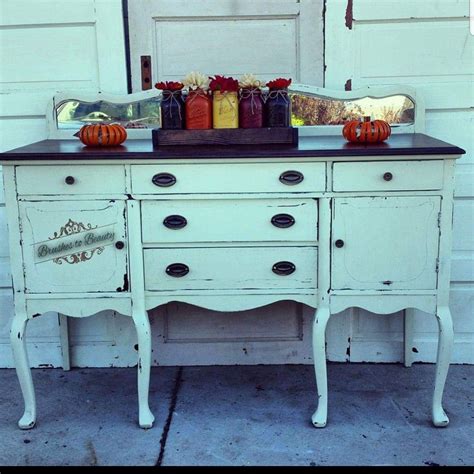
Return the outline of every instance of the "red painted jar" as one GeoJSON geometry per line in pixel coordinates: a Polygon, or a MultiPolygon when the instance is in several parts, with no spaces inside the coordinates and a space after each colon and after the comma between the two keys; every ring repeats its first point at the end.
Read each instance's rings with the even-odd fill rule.
{"type": "Polygon", "coordinates": [[[212,99],[204,90],[195,90],[188,93],[185,103],[185,129],[208,129],[212,128],[212,99]]]}
{"type": "Polygon", "coordinates": [[[240,93],[239,112],[239,124],[241,128],[259,128],[263,127],[263,110],[264,106],[261,89],[247,89],[243,88],[240,93]]]}

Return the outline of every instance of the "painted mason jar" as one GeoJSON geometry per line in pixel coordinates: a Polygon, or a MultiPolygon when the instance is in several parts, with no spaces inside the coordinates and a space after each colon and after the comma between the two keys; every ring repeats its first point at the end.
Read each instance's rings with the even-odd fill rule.
{"type": "Polygon", "coordinates": [[[239,123],[241,128],[259,128],[263,127],[263,111],[264,105],[261,90],[256,88],[251,89],[245,88],[241,90],[239,106],[239,123]]]}
{"type": "Polygon", "coordinates": [[[208,93],[200,88],[196,90],[190,90],[185,102],[185,123],[186,129],[212,129],[212,100],[208,93]]]}
{"type": "Polygon", "coordinates": [[[181,90],[163,90],[163,96],[161,102],[161,128],[164,129],[171,130],[184,129],[185,120],[184,103],[181,90]]]}
{"type": "Polygon", "coordinates": [[[239,117],[238,108],[239,108],[237,91],[228,91],[222,92],[218,90],[213,92],[213,128],[217,129],[232,128],[239,128],[239,117]]]}
{"type": "Polygon", "coordinates": [[[265,109],[266,125],[269,127],[290,127],[291,111],[291,102],[286,88],[282,89],[270,89],[265,102],[265,109]]]}

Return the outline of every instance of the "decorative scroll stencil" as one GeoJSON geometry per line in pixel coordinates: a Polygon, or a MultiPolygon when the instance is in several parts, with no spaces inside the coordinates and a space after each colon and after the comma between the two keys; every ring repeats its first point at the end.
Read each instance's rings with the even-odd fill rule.
{"type": "Polygon", "coordinates": [[[60,265],[64,263],[73,264],[84,262],[89,260],[95,255],[100,255],[104,250],[106,245],[111,245],[115,239],[114,224],[102,226],[94,226],[89,223],[86,224],[69,219],[65,225],[61,227],[59,231],[54,232],[53,236],[48,238],[48,241],[39,242],[35,244],[35,257],[36,263],[40,263],[51,260],[55,263],[60,265]]]}

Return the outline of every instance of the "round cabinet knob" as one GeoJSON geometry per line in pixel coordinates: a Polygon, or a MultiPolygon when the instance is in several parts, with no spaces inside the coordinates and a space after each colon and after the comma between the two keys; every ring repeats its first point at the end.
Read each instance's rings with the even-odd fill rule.
{"type": "Polygon", "coordinates": [[[170,265],[166,268],[166,272],[169,276],[173,277],[178,278],[182,277],[189,273],[189,268],[187,265],[180,263],[174,263],[170,265]]]}
{"type": "Polygon", "coordinates": [[[384,172],[383,179],[386,181],[391,181],[393,178],[393,174],[390,172],[386,172],[385,174],[384,172]]]}
{"type": "Polygon", "coordinates": [[[295,221],[294,217],[288,214],[277,214],[271,218],[271,222],[275,227],[282,228],[288,228],[294,225],[295,221]]]}
{"type": "Polygon", "coordinates": [[[174,185],[177,181],[176,177],[173,174],[164,172],[163,173],[159,173],[153,176],[152,181],[154,185],[161,187],[169,187],[174,185]]]}
{"type": "Polygon", "coordinates": [[[289,170],[282,173],[279,178],[280,182],[286,185],[295,185],[300,183],[304,180],[304,176],[301,172],[294,170],[289,170]]]}
{"type": "Polygon", "coordinates": [[[115,243],[115,247],[120,250],[124,248],[125,246],[124,242],[122,241],[118,241],[115,243]]]}
{"type": "Polygon", "coordinates": [[[163,225],[168,228],[173,230],[180,229],[184,228],[187,224],[187,221],[185,217],[178,215],[171,215],[166,217],[163,221],[163,225]]]}
{"type": "Polygon", "coordinates": [[[272,268],[272,271],[276,274],[282,276],[290,275],[291,274],[296,270],[296,266],[291,262],[285,261],[282,261],[275,263],[272,268]]]}
{"type": "Polygon", "coordinates": [[[335,246],[338,248],[342,248],[344,245],[344,241],[340,239],[339,239],[335,241],[335,246]]]}
{"type": "Polygon", "coordinates": [[[72,176],[67,176],[65,179],[65,183],[69,185],[73,185],[75,182],[75,178],[72,176]]]}

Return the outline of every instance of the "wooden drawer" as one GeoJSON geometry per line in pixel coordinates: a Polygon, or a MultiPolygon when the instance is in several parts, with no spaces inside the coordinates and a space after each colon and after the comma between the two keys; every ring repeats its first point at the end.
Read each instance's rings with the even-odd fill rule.
{"type": "Polygon", "coordinates": [[[18,194],[23,195],[61,195],[94,194],[104,195],[109,194],[123,194],[126,192],[124,167],[119,165],[89,165],[85,166],[75,165],[58,166],[54,165],[50,166],[18,166],[16,170],[18,194]]]}
{"type": "Polygon", "coordinates": [[[265,193],[312,192],[325,190],[325,163],[288,163],[219,164],[165,165],[156,166],[152,165],[132,165],[132,189],[134,193],[139,194],[238,193],[265,193]]]}
{"type": "MultiPolygon", "coordinates": [[[[317,274],[317,247],[251,247],[247,248],[237,247],[225,248],[188,248],[166,249],[144,249],[145,283],[145,289],[153,291],[199,290],[234,290],[245,289],[248,293],[253,289],[291,290],[316,288],[317,274]],[[294,271],[290,274],[277,274],[272,270],[275,264],[280,262],[288,262],[294,265],[294,271]],[[182,276],[171,276],[174,274],[185,273],[186,266],[190,271],[182,276]],[[186,265],[180,267],[175,264],[186,265]]],[[[280,264],[275,270],[280,272],[291,267],[280,264]]]]}
{"type": "Polygon", "coordinates": [[[333,172],[333,191],[392,191],[415,190],[437,190],[442,188],[443,182],[443,161],[439,160],[427,161],[390,161],[368,162],[344,162],[334,163],[333,172]]]}
{"type": "Polygon", "coordinates": [[[288,241],[317,241],[317,201],[313,199],[242,199],[240,200],[212,200],[146,201],[142,202],[142,238],[144,243],[197,242],[288,241]]]}

